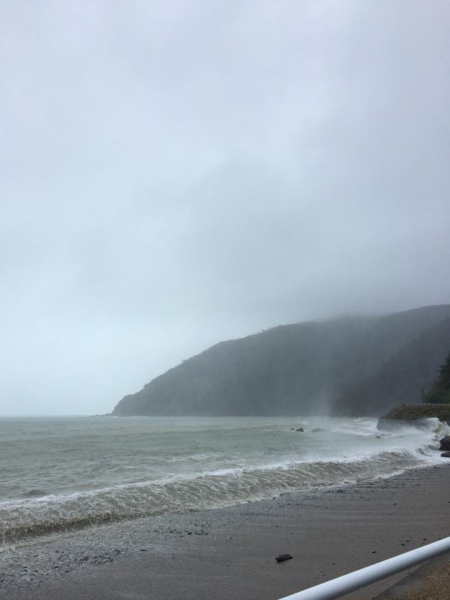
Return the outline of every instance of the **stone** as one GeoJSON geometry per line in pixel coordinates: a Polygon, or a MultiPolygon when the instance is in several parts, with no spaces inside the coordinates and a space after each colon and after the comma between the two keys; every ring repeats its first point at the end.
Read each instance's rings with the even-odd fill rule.
{"type": "Polygon", "coordinates": [[[289,560],[293,558],[290,554],[282,554],[276,557],[276,561],[280,563],[281,562],[283,562],[289,560]]]}
{"type": "Polygon", "coordinates": [[[442,452],[441,457],[450,458],[450,451],[447,451],[443,453],[442,452]]]}
{"type": "Polygon", "coordinates": [[[446,436],[440,440],[440,445],[439,450],[446,451],[450,451],[450,436],[446,436]]]}

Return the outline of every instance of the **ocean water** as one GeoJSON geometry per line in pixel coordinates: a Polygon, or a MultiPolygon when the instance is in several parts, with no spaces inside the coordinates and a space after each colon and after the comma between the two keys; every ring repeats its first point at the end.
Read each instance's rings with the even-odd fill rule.
{"type": "Polygon", "coordinates": [[[423,429],[405,427],[389,433],[377,431],[377,419],[291,418],[147,418],[74,417],[70,418],[0,418],[0,544],[10,544],[31,536],[43,536],[51,532],[61,532],[117,520],[218,507],[272,497],[288,492],[349,483],[356,480],[385,477],[413,467],[439,462],[438,440],[450,430],[435,419],[429,419],[423,429]],[[302,426],[305,432],[291,431],[302,426]]]}

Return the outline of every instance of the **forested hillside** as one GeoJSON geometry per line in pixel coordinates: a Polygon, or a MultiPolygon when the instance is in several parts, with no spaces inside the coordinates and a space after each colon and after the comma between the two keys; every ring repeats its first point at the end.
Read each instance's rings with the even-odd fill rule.
{"type": "Polygon", "coordinates": [[[335,404],[334,412],[338,414],[350,414],[367,415],[374,414],[375,407],[377,415],[390,407],[404,403],[409,404],[425,401],[431,402],[428,391],[432,387],[437,375],[438,367],[445,359],[450,349],[450,318],[438,323],[404,346],[392,357],[386,360],[374,374],[352,385],[342,393],[335,404]]]}
{"type": "Polygon", "coordinates": [[[430,385],[450,348],[444,346],[449,338],[450,318],[450,305],[417,309],[380,317],[346,317],[323,322],[310,322],[277,327],[245,338],[220,343],[193,357],[148,383],[141,391],[123,398],[114,409],[112,415],[283,415],[306,414],[376,414],[399,402],[420,402],[423,388],[430,385]]]}

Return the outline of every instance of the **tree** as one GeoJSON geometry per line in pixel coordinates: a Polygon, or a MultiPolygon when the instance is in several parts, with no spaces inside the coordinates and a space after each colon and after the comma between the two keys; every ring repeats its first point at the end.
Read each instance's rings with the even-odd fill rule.
{"type": "Polygon", "coordinates": [[[426,401],[433,404],[442,403],[450,403],[450,354],[449,352],[445,363],[439,368],[439,376],[433,385],[430,391],[426,396],[426,401]]]}

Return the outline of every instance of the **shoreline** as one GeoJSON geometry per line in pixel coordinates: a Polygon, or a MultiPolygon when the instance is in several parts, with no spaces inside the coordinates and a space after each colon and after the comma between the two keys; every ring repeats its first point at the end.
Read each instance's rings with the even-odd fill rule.
{"type": "MultiPolygon", "coordinates": [[[[146,518],[94,527],[69,533],[51,535],[0,550],[0,591],[12,599],[75,598],[180,598],[200,600],[210,598],[212,588],[216,599],[243,598],[276,599],[446,536],[450,513],[450,492],[449,463],[414,468],[390,477],[288,494],[269,500],[263,500],[221,508],[146,518]],[[276,564],[275,556],[288,552],[294,558],[284,563],[276,564]]],[[[348,595],[349,600],[372,598],[368,589],[348,595]]],[[[377,594],[393,584],[391,578],[375,585],[377,594]]]]}

